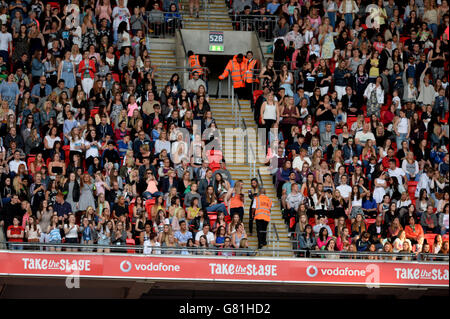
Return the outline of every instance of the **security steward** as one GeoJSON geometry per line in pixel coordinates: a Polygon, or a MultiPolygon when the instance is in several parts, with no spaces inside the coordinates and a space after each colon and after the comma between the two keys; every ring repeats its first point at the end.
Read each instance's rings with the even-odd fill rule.
{"type": "Polygon", "coordinates": [[[219,77],[220,80],[224,80],[226,78],[231,74],[231,78],[233,83],[233,87],[235,92],[239,98],[244,99],[248,98],[246,92],[246,78],[247,66],[248,62],[246,56],[245,58],[242,54],[238,54],[233,57],[228,63],[223,73],[219,77]]]}
{"type": "Polygon", "coordinates": [[[266,232],[270,219],[271,212],[272,206],[272,200],[267,196],[264,188],[261,188],[260,191],[259,196],[256,197],[253,202],[252,208],[254,211],[254,217],[256,224],[257,233],[258,241],[258,249],[260,249],[267,244],[266,238],[267,234],[266,232]]]}
{"type": "Polygon", "coordinates": [[[246,75],[245,81],[246,83],[246,93],[249,99],[253,98],[253,94],[252,96],[253,91],[258,89],[259,85],[259,81],[258,77],[255,77],[255,70],[257,70],[261,67],[258,60],[254,58],[253,53],[251,50],[246,53],[246,57],[248,61],[246,75]]]}
{"type": "Polygon", "coordinates": [[[200,59],[199,55],[195,54],[194,53],[193,51],[189,50],[187,54],[188,56],[188,65],[191,70],[190,74],[190,78],[192,78],[193,72],[198,72],[199,77],[202,77],[203,73],[203,68],[202,68],[200,63],[200,59]]]}

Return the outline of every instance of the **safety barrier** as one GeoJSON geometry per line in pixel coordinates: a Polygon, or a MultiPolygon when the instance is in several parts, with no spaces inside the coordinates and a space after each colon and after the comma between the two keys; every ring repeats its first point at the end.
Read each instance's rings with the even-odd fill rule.
{"type": "Polygon", "coordinates": [[[93,278],[115,280],[190,281],[244,283],[270,283],[342,286],[352,286],[372,288],[385,287],[395,287],[449,289],[449,274],[448,263],[438,262],[399,261],[385,260],[356,260],[352,262],[345,260],[332,260],[324,258],[280,258],[237,256],[154,255],[65,252],[0,251],[0,273],[1,277],[42,278],[93,278]]]}
{"type": "MultiPolygon", "coordinates": [[[[212,30],[218,25],[229,22],[234,31],[254,31],[258,36],[258,38],[269,42],[273,39],[273,32],[278,21],[278,16],[274,15],[249,15],[225,14],[211,13],[208,4],[205,10],[202,10],[201,15],[193,21],[207,25],[207,30],[212,30]]],[[[160,38],[173,37],[178,29],[189,28],[186,24],[186,20],[190,15],[185,13],[179,12],[147,11],[146,14],[147,24],[151,31],[147,30],[148,36],[152,38],[160,38]]]]}
{"type": "MultiPolygon", "coordinates": [[[[449,255],[439,254],[413,253],[361,252],[333,251],[295,249],[279,249],[279,243],[281,243],[277,229],[274,224],[269,224],[270,229],[265,232],[269,235],[268,243],[272,242],[272,248],[266,248],[258,250],[241,248],[237,249],[233,248],[221,249],[214,247],[209,248],[201,247],[146,247],[138,245],[111,245],[51,243],[5,242],[9,251],[25,253],[45,252],[50,253],[105,254],[107,255],[124,254],[144,254],[144,249],[147,249],[147,255],[158,255],[162,254],[166,255],[213,256],[233,256],[258,257],[262,252],[266,256],[271,254],[273,258],[280,258],[280,253],[287,252],[296,257],[306,257],[315,259],[348,260],[359,260],[402,261],[410,261],[431,263],[438,262],[449,263],[449,255]]],[[[7,248],[0,245],[0,250],[7,248]]]]}
{"type": "MultiPolygon", "coordinates": [[[[40,243],[18,242],[7,242],[6,244],[9,250],[13,251],[32,252],[50,252],[54,253],[63,252],[74,252],[90,254],[93,253],[120,254],[146,254],[157,255],[161,254],[182,255],[189,255],[234,256],[257,256],[259,251],[248,248],[237,248],[195,247],[147,247],[140,245],[127,244],[119,245],[76,244],[60,243],[40,243]]],[[[271,253],[274,257],[281,252],[292,251],[284,249],[264,249],[264,253],[271,253]]],[[[301,253],[306,251],[298,250],[293,250],[292,253],[301,253]]],[[[5,248],[0,246],[0,249],[5,248]]]]}

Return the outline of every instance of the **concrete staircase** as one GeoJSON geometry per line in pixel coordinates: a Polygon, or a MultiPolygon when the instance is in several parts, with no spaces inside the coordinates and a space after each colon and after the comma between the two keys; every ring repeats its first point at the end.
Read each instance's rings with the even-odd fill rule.
{"type": "Polygon", "coordinates": [[[164,39],[152,38],[150,41],[150,57],[153,65],[157,66],[155,78],[154,77],[158,91],[158,95],[165,86],[170,79],[173,73],[178,73],[180,74],[182,70],[176,70],[175,47],[175,38],[169,38],[164,39]]]}
{"type": "Polygon", "coordinates": [[[201,30],[224,31],[233,31],[231,20],[228,15],[228,9],[224,0],[209,0],[207,5],[205,1],[200,0],[200,5],[199,18],[193,17],[190,16],[189,7],[189,1],[185,0],[180,1],[182,10],[183,18],[183,28],[186,29],[201,30]],[[208,24],[208,19],[210,21],[208,24]]]}
{"type": "MultiPolygon", "coordinates": [[[[234,142],[235,138],[225,135],[225,129],[230,128],[235,128],[232,111],[231,102],[227,99],[211,99],[210,104],[217,126],[221,129],[224,153],[225,158],[227,161],[227,168],[231,173],[233,180],[244,180],[245,195],[250,187],[250,181],[252,176],[250,174],[250,166],[247,161],[247,147],[241,148],[240,144],[234,142]],[[230,151],[236,149],[234,156],[230,158],[230,151]]],[[[292,249],[292,245],[289,242],[288,230],[282,218],[280,206],[280,202],[276,196],[276,191],[272,182],[272,178],[267,169],[263,164],[256,163],[256,168],[260,170],[261,177],[266,193],[272,200],[274,204],[271,214],[271,224],[275,224],[279,237],[279,241],[275,241],[275,235],[270,224],[268,229],[273,233],[267,233],[268,245],[258,251],[258,256],[272,256],[289,257],[293,256],[291,252],[278,252],[267,251],[270,249],[292,249]]],[[[257,247],[256,224],[253,225],[253,235],[250,236],[248,228],[250,201],[246,195],[245,202],[245,210],[244,219],[250,247],[256,249],[257,247]]],[[[248,128],[255,129],[257,128],[253,118],[253,113],[251,109],[249,101],[240,101],[241,107],[241,116],[244,120],[248,128]]],[[[255,139],[250,139],[249,143],[256,147],[259,145],[255,139]]]]}

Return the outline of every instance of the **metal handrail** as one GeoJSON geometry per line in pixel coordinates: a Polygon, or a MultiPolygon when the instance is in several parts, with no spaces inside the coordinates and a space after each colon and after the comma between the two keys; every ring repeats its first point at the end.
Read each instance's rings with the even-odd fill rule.
{"type": "Polygon", "coordinates": [[[259,184],[260,182],[261,187],[264,187],[264,185],[260,171],[259,167],[257,170],[258,180],[259,184]]]}
{"type": "MultiPolygon", "coordinates": [[[[191,71],[195,69],[201,69],[205,70],[208,68],[206,67],[198,67],[194,68],[190,67],[176,66],[169,66],[166,64],[160,64],[162,65],[157,65],[156,72],[158,72],[161,70],[159,69],[177,70],[187,70],[191,71]]],[[[165,71],[167,70],[163,70],[161,71],[165,71]]]]}
{"type": "MultiPolygon", "coordinates": [[[[24,250],[29,252],[34,251],[53,251],[48,248],[57,249],[55,248],[66,249],[78,249],[78,252],[89,253],[93,253],[100,249],[104,250],[109,249],[111,253],[131,253],[143,253],[144,246],[140,245],[109,245],[87,244],[71,244],[63,243],[59,244],[49,243],[40,243],[18,242],[7,242],[4,244],[8,244],[8,247],[15,247],[30,248],[24,250]]],[[[213,247],[203,248],[205,247],[152,247],[152,251],[159,251],[164,254],[168,252],[179,253],[189,251],[196,251],[206,249],[210,252],[219,253],[229,252],[233,253],[254,255],[256,254],[256,250],[249,248],[245,249],[241,248],[223,248],[221,249],[213,247]]],[[[264,251],[272,251],[270,250],[264,249],[264,251]]],[[[283,252],[289,250],[280,250],[283,252]]],[[[19,248],[14,250],[20,250],[19,248]]]]}
{"type": "MultiPolygon", "coordinates": [[[[204,10],[203,15],[199,15],[199,17],[195,18],[195,22],[208,23],[208,30],[210,30],[212,25],[219,23],[230,23],[235,31],[251,31],[257,33],[258,38],[263,35],[261,32],[265,33],[265,37],[268,42],[273,38],[273,30],[279,18],[277,15],[242,15],[223,13],[212,13],[209,4],[206,4],[204,10]]],[[[179,17],[177,23],[172,26],[175,29],[180,29],[185,27],[189,28],[189,26],[183,26],[184,21],[185,22],[190,20],[185,18],[187,18],[189,14],[181,11],[175,12],[161,11],[162,15],[162,20],[158,21],[150,21],[152,11],[146,11],[145,15],[148,26],[161,28],[161,34],[158,35],[155,33],[151,35],[147,29],[147,34],[152,37],[159,36],[165,37],[168,33],[169,29],[167,28],[170,22],[166,20],[166,14],[177,14],[179,17]]],[[[170,36],[174,36],[175,32],[170,32],[170,36]]]]}
{"type": "Polygon", "coordinates": [[[398,253],[376,252],[371,252],[365,251],[359,252],[337,251],[329,251],[323,250],[325,251],[319,250],[320,251],[313,250],[308,251],[313,258],[314,256],[321,257],[325,257],[329,255],[341,257],[353,257],[351,258],[360,257],[378,257],[382,258],[391,257],[406,258],[410,258],[415,260],[421,255],[429,258],[421,257],[426,260],[433,259],[442,259],[442,261],[449,261],[449,255],[443,255],[415,253],[404,253],[400,252],[398,253]]]}
{"type": "MultiPolygon", "coordinates": [[[[447,263],[450,256],[441,254],[409,253],[362,252],[325,251],[321,251],[300,249],[274,249],[266,248],[255,250],[249,248],[245,249],[238,249],[234,248],[224,249],[196,247],[152,247],[152,251],[163,254],[174,254],[190,252],[191,253],[200,252],[205,249],[209,252],[214,254],[219,253],[235,253],[236,256],[255,256],[260,252],[268,253],[272,252],[272,257],[279,257],[280,252],[293,254],[297,256],[304,256],[308,253],[310,258],[315,258],[338,257],[333,259],[370,259],[367,257],[379,257],[380,260],[387,260],[396,257],[400,262],[403,258],[407,258],[412,261],[423,262],[443,262],[447,263]]],[[[3,242],[10,247],[15,247],[20,246],[26,250],[18,249],[8,251],[43,252],[54,252],[48,248],[61,248],[55,252],[60,252],[66,249],[65,252],[75,253],[92,254],[102,253],[103,254],[121,254],[126,253],[133,254],[138,253],[143,254],[144,246],[136,245],[126,245],[68,244],[37,243],[19,242],[3,242]],[[67,249],[78,249],[79,250],[69,251],[67,249]],[[107,248],[111,252],[104,252],[107,248]],[[102,251],[97,250],[102,249],[102,251]]],[[[0,248],[0,250],[8,250],[6,249],[0,248]]]]}

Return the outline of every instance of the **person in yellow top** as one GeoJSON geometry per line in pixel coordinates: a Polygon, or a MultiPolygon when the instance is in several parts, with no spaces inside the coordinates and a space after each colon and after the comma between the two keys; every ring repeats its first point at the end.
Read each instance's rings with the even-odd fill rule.
{"type": "Polygon", "coordinates": [[[369,79],[372,79],[372,81],[378,77],[379,75],[379,54],[377,50],[374,50],[371,57],[369,61],[370,65],[369,75],[369,79]]]}
{"type": "Polygon", "coordinates": [[[225,68],[223,73],[219,76],[219,80],[223,80],[229,76],[230,76],[233,83],[233,87],[235,92],[238,96],[238,97],[243,99],[248,98],[246,92],[246,77],[248,66],[248,59],[241,54],[238,54],[233,57],[228,63],[225,68]]]}
{"type": "Polygon", "coordinates": [[[257,233],[258,241],[258,249],[260,249],[267,244],[266,237],[267,233],[266,233],[268,225],[270,221],[271,210],[273,205],[272,200],[267,196],[264,188],[261,188],[260,191],[259,196],[257,196],[253,202],[252,208],[254,211],[254,218],[256,222],[257,233]]]}

